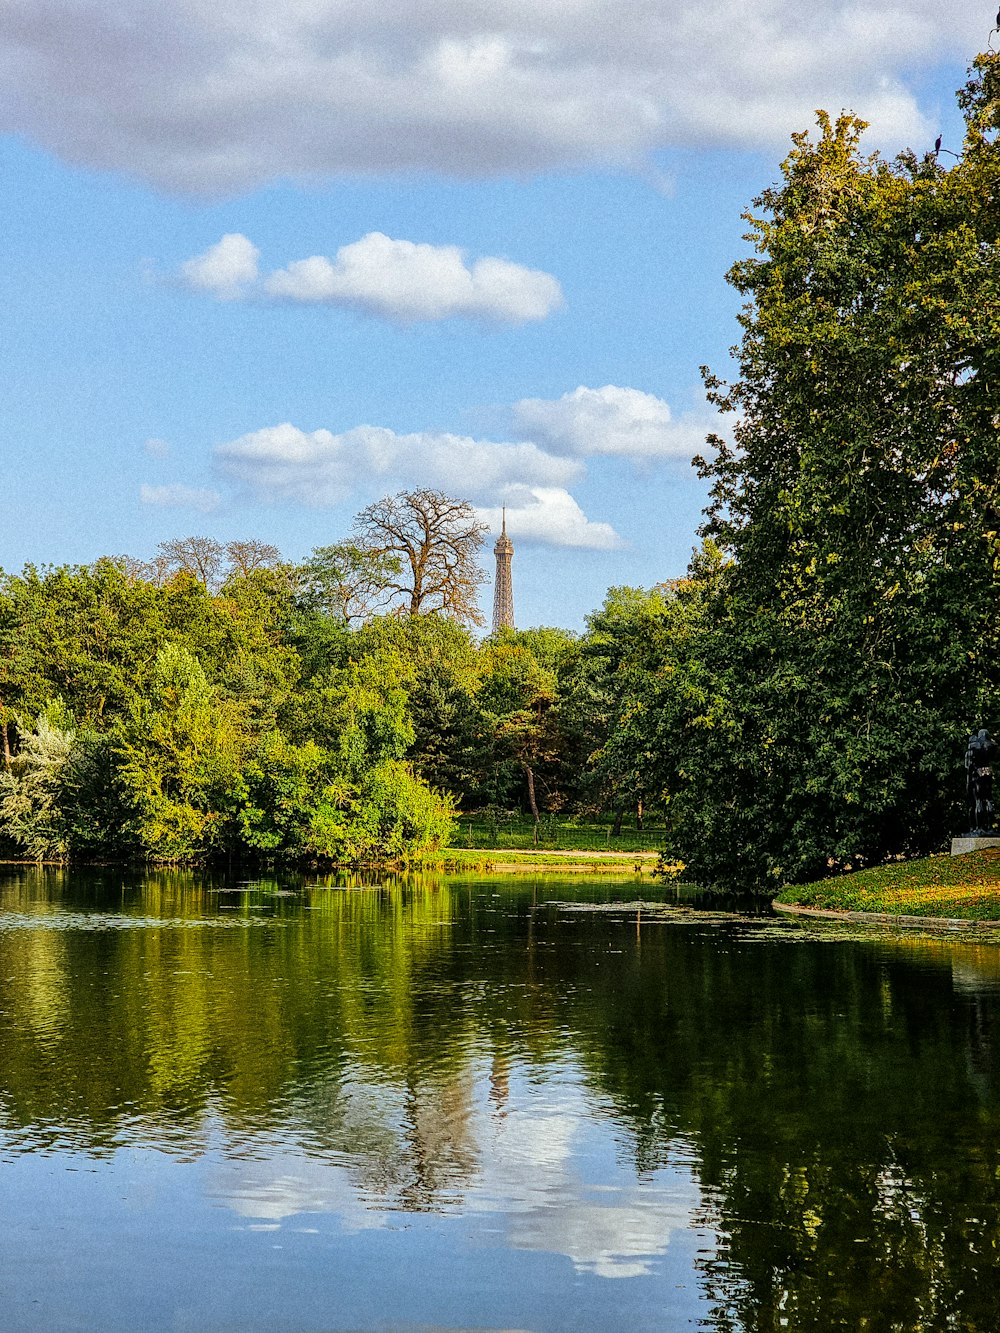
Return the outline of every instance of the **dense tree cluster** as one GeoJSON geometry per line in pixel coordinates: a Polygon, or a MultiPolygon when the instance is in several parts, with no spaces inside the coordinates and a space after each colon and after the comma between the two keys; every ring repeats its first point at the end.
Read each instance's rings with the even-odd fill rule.
{"type": "Polygon", "coordinates": [[[733,267],[728,278],[745,299],[735,382],[706,377],[715,404],[736,418],[732,445],[718,438],[702,472],[714,481],[707,544],[651,634],[629,648],[625,670],[633,675],[621,730],[608,742],[613,753],[647,757],[646,780],[668,803],[671,848],[700,882],[763,889],[856,865],[936,850],[959,824],[963,743],[973,724],[996,728],[1000,657],[1000,55],[979,56],[959,100],[968,123],[963,153],[947,171],[935,153],[886,161],[859,153],[860,121],[820,116],[818,141],[797,134],[780,184],[764,193],[749,220],[756,253],[733,267]]]}
{"type": "Polygon", "coordinates": [[[575,654],[574,636],[558,630],[513,631],[477,644],[468,627],[482,575],[474,560],[483,536],[468,504],[425,490],[388,498],[359,515],[353,543],[320,549],[299,569],[283,563],[273,546],[193,537],[163,543],[152,561],[107,557],[90,566],[35,569],[0,576],[0,835],[9,852],[37,859],[135,857],[171,862],[249,855],[279,860],[363,861],[406,858],[446,842],[458,804],[555,809],[589,795],[569,769],[586,758],[559,718],[560,675],[575,654]]]}
{"type": "Polygon", "coordinates": [[[319,570],[329,570],[329,547],[298,568],[282,564],[275,551],[241,542],[266,558],[235,560],[205,538],[166,543],[153,563],[106,557],[90,566],[34,569],[0,577],[0,834],[10,850],[31,858],[135,856],[170,862],[233,855],[348,861],[407,857],[446,842],[456,808],[522,810],[538,818],[547,811],[639,811],[647,789],[642,756],[630,750],[621,697],[627,651],[663,613],[665,591],[614,590],[584,637],[554,628],[502,632],[479,642],[460,616],[402,606],[389,613],[364,615],[323,593],[319,570]]]}

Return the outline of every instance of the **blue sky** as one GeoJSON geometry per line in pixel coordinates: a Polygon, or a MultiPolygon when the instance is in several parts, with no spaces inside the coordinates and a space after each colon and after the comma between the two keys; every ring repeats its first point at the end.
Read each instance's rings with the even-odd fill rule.
{"type": "Polygon", "coordinates": [[[518,623],[579,626],[613,583],[649,584],[684,571],[706,495],[689,462],[712,422],[700,395],[699,365],[726,371],[738,303],[723,274],[743,249],[741,210],[775,176],[793,130],[810,126],[814,106],[848,107],[871,120],[870,143],[887,151],[961,136],[952,93],[990,32],[990,4],[834,0],[805,9],[786,0],[631,0],[410,0],[373,7],[358,0],[133,0],[126,13],[108,0],[7,0],[0,10],[0,234],[3,238],[0,444],[6,481],[0,564],[85,562],[110,552],[149,557],[160,540],[193,533],[270,540],[293,560],[347,534],[353,513],[381,495],[426,484],[470,499],[490,522],[508,504],[518,623]]]}

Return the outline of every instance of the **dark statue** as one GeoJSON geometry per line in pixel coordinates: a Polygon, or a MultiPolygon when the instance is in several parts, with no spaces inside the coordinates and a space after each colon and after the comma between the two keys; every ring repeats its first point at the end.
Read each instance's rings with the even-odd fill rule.
{"type": "Polygon", "coordinates": [[[987,835],[993,832],[995,815],[992,797],[993,775],[993,765],[998,754],[998,745],[984,728],[969,737],[965,758],[967,799],[969,812],[970,830],[973,835],[987,835]]]}

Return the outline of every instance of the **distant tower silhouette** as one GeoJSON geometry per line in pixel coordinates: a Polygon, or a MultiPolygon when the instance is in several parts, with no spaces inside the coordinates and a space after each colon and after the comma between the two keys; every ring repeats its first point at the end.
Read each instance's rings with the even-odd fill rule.
{"type": "Polygon", "coordinates": [[[501,627],[514,628],[514,615],[511,566],[514,546],[506,534],[505,511],[504,507],[503,516],[502,532],[495,545],[496,569],[493,612],[493,633],[497,632],[501,627]]]}

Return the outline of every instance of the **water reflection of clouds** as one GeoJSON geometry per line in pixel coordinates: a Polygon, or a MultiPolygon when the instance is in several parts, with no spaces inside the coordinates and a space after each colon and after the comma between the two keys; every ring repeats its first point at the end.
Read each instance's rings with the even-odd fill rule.
{"type": "Polygon", "coordinates": [[[497,1209],[509,1215],[509,1241],[514,1247],[566,1255],[577,1270],[608,1278],[636,1277],[650,1273],[655,1258],[664,1253],[674,1232],[689,1230],[699,1198],[691,1173],[679,1168],[659,1174],[657,1180],[639,1183],[632,1172],[616,1164],[611,1171],[602,1159],[607,1152],[608,1121],[596,1117],[583,1088],[563,1085],[557,1101],[543,1109],[544,1092],[535,1088],[531,1106],[512,1109],[494,1128],[495,1151],[490,1155],[475,1205],[493,1200],[497,1209]]]}
{"type": "Polygon", "coordinates": [[[590,1272],[603,1278],[626,1278],[644,1276],[651,1272],[655,1258],[666,1251],[673,1232],[688,1229],[691,1214],[682,1204],[640,1196],[636,1191],[623,1192],[616,1203],[606,1205],[578,1202],[549,1212],[539,1211],[515,1219],[511,1231],[511,1241],[515,1248],[541,1250],[568,1256],[577,1271],[590,1272]]]}
{"type": "MultiPolygon", "coordinates": [[[[648,1276],[677,1233],[690,1232],[700,1199],[692,1172],[681,1163],[641,1180],[617,1151],[612,1122],[601,1115],[583,1085],[561,1080],[556,1086],[529,1084],[511,1075],[503,1105],[497,1106],[495,1070],[491,1079],[459,1077],[452,1083],[416,1086],[387,1102],[383,1089],[344,1088],[325,1099],[324,1117],[329,1135],[325,1154],[286,1147],[266,1155],[226,1159],[214,1170],[209,1193],[252,1225],[283,1225],[304,1214],[328,1215],[350,1232],[389,1227],[393,1214],[460,1209],[481,1238],[492,1245],[498,1217],[506,1220],[507,1246],[565,1256],[578,1272],[616,1279],[648,1276]]],[[[317,1149],[317,1125],[312,1118],[308,1140],[317,1149]]]]}
{"type": "Polygon", "coordinates": [[[209,1194],[239,1216],[253,1222],[281,1223],[304,1214],[327,1214],[336,1216],[341,1226],[349,1231],[378,1229],[386,1225],[386,1213],[374,1210],[355,1186],[348,1171],[340,1164],[292,1151],[283,1151],[261,1159],[230,1159],[220,1162],[212,1173],[209,1194]]]}

